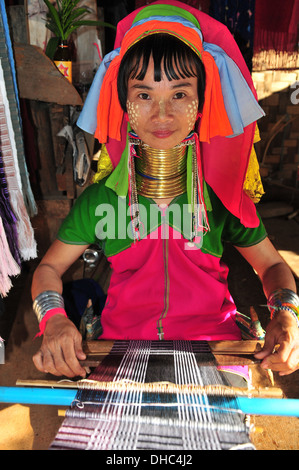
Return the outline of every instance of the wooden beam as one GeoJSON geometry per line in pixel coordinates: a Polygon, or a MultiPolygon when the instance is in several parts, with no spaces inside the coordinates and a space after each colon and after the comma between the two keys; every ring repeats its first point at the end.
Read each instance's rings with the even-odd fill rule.
{"type": "MultiPolygon", "coordinates": [[[[207,341],[210,346],[212,353],[219,355],[223,354],[224,355],[251,355],[256,353],[262,349],[263,345],[263,341],[258,340],[243,340],[239,341],[207,341]]],[[[85,353],[90,357],[95,356],[107,355],[111,351],[114,341],[102,340],[97,340],[93,341],[83,342],[83,349],[85,353]]]]}
{"type": "Polygon", "coordinates": [[[228,354],[237,355],[252,355],[260,351],[263,347],[264,341],[260,340],[242,340],[238,341],[208,341],[209,347],[210,345],[211,350],[214,355],[230,355],[228,354]]]}
{"type": "Polygon", "coordinates": [[[13,47],[16,65],[17,79],[20,97],[25,99],[41,101],[51,103],[56,103],[62,105],[69,105],[78,106],[83,105],[82,99],[76,89],[58,70],[55,65],[44,53],[40,47],[28,44],[19,44],[15,43],[13,47]]]}
{"type": "Polygon", "coordinates": [[[228,396],[232,395],[239,396],[247,396],[265,398],[283,398],[283,393],[281,389],[275,387],[253,388],[248,389],[221,385],[209,385],[203,386],[190,384],[180,385],[168,382],[159,382],[143,383],[119,381],[120,382],[100,382],[87,379],[83,379],[78,381],[64,380],[57,381],[53,380],[23,380],[19,379],[15,384],[20,387],[33,387],[48,388],[77,389],[90,387],[90,389],[112,391],[122,390],[129,391],[140,391],[166,393],[174,393],[178,392],[193,393],[206,393],[216,395],[228,396]]]}

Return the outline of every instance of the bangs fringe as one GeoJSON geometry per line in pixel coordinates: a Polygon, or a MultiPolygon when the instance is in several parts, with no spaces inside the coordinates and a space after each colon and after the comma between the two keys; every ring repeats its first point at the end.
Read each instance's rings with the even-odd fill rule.
{"type": "Polygon", "coordinates": [[[134,64],[128,75],[128,78],[143,80],[147,71],[149,60],[152,55],[154,64],[154,81],[161,82],[163,70],[169,81],[196,76],[196,68],[194,64],[194,54],[190,48],[177,38],[169,34],[154,34],[147,37],[135,44],[132,48],[132,60],[134,60],[134,64]]]}

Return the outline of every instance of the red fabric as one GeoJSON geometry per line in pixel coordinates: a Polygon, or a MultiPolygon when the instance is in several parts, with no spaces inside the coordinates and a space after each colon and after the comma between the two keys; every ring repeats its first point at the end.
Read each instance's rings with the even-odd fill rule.
{"type": "MultiPolygon", "coordinates": [[[[259,222],[253,203],[243,190],[243,187],[254,137],[255,123],[245,127],[243,135],[233,138],[213,137],[209,143],[201,143],[203,170],[205,179],[229,211],[238,218],[245,227],[257,227],[259,222]]],[[[203,33],[204,41],[218,45],[235,61],[253,93],[256,98],[256,94],[251,76],[244,59],[235,41],[226,26],[212,18],[206,14],[176,0],[159,0],[155,3],[171,4],[189,11],[196,17],[200,24],[203,33]]],[[[126,123],[123,121],[122,132],[123,138],[120,143],[110,138],[107,143],[107,149],[113,164],[116,166],[124,149],[126,141],[126,123]]],[[[125,33],[130,27],[139,9],[131,13],[118,24],[115,47],[119,47],[125,33]]]]}
{"type": "Polygon", "coordinates": [[[46,324],[49,319],[50,318],[55,315],[60,314],[65,315],[63,316],[67,317],[67,315],[64,309],[60,308],[56,308],[49,310],[43,318],[40,323],[39,326],[40,332],[35,336],[37,337],[41,336],[44,332],[46,325],[46,324]]]}
{"type": "Polygon", "coordinates": [[[299,0],[290,0],[283,2],[280,0],[256,0],[255,7],[254,43],[254,50],[257,52],[261,50],[294,51],[297,45],[298,34],[297,30],[299,19],[299,0]]]}

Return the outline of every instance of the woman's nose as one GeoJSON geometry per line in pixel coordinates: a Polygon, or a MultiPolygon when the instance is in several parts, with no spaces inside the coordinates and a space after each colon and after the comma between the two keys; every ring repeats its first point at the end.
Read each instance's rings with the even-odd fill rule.
{"type": "Polygon", "coordinates": [[[158,101],[155,106],[154,117],[160,121],[161,122],[167,121],[167,120],[171,119],[171,111],[170,107],[166,101],[162,99],[158,101]]]}
{"type": "Polygon", "coordinates": [[[166,109],[165,102],[162,100],[160,100],[159,103],[159,115],[160,119],[164,119],[166,115],[166,109]]]}

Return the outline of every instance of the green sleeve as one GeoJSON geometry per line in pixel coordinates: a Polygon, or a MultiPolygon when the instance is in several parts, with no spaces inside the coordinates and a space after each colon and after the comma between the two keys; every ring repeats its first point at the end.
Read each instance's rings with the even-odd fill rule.
{"type": "Polygon", "coordinates": [[[267,233],[263,223],[259,214],[257,213],[260,223],[256,228],[247,228],[243,226],[238,218],[229,213],[226,220],[225,227],[223,233],[223,241],[229,242],[235,246],[242,247],[249,247],[257,244],[263,240],[267,237],[267,233]]]}

